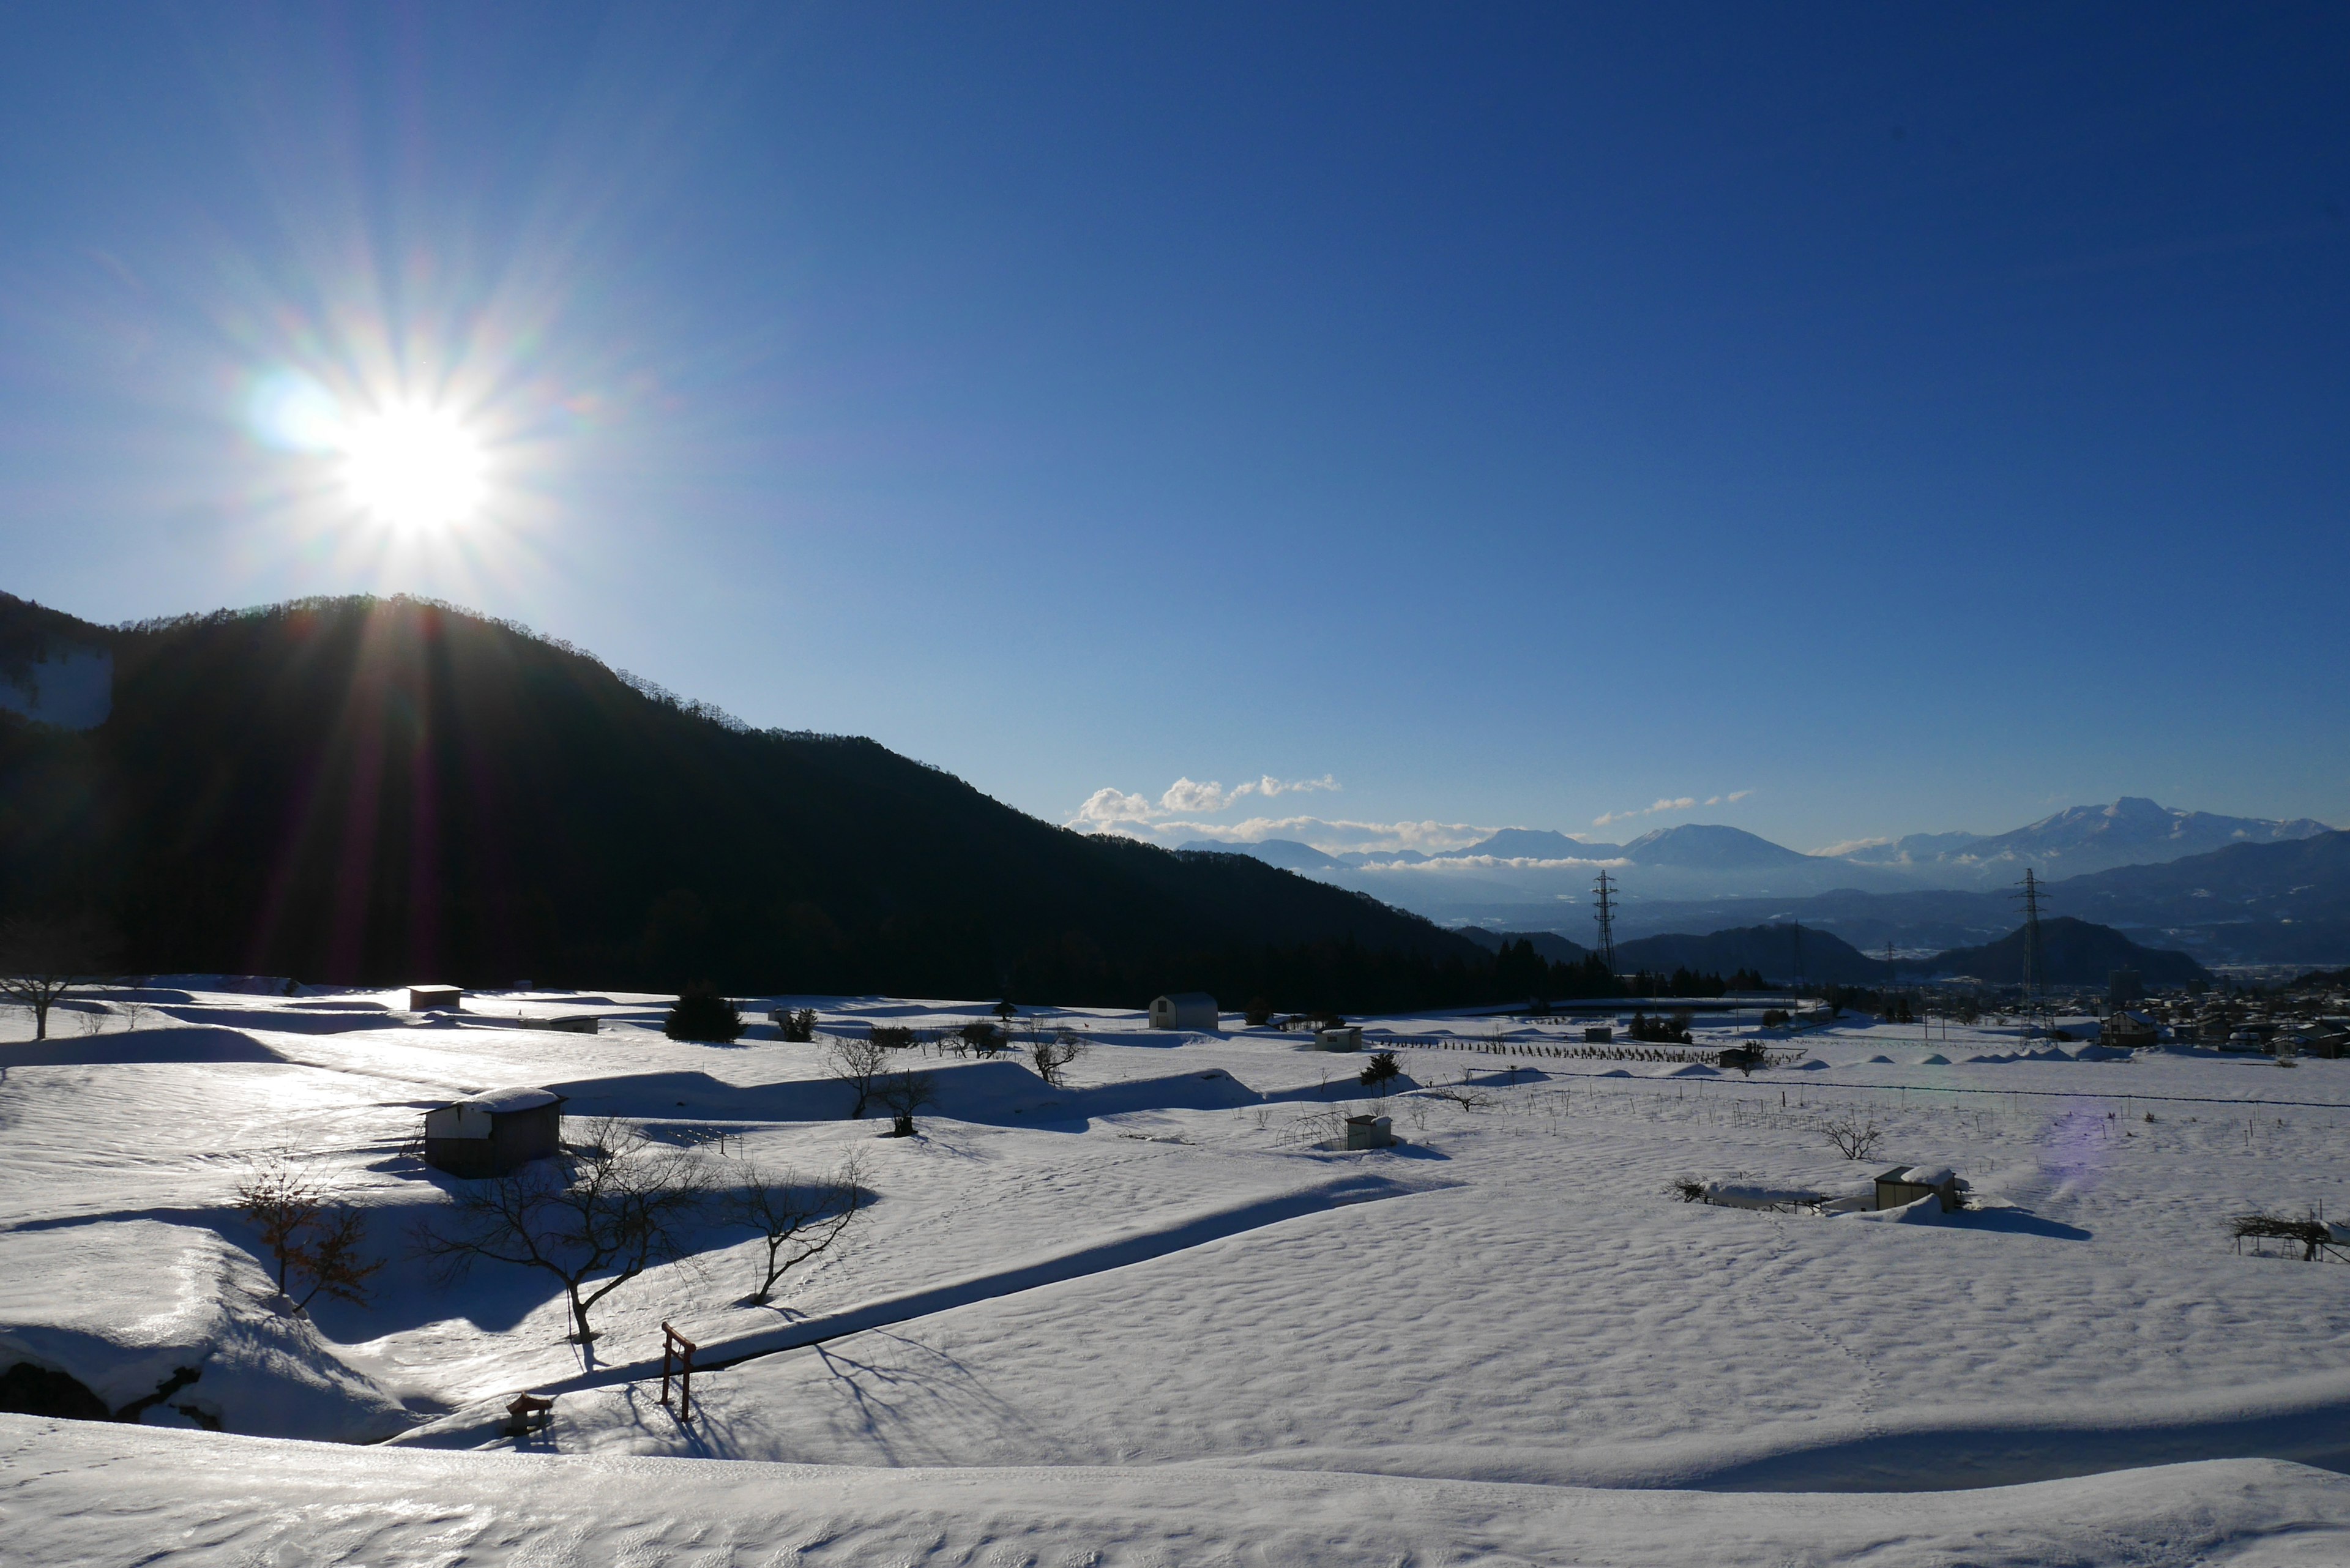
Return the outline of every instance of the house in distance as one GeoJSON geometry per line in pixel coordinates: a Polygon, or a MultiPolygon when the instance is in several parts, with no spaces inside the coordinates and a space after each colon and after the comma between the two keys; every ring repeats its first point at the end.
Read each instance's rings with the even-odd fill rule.
{"type": "Polygon", "coordinates": [[[478,1178],[503,1176],[530,1161],[559,1153],[563,1097],[540,1087],[515,1087],[469,1096],[427,1112],[425,1119],[424,1158],[428,1165],[457,1177],[478,1178]]]}
{"type": "Polygon", "coordinates": [[[1149,1026],[1155,1030],[1180,1030],[1212,1033],[1219,1029],[1220,1017],[1216,999],[1211,994],[1201,992],[1184,992],[1158,996],[1149,1004],[1149,1026]]]}

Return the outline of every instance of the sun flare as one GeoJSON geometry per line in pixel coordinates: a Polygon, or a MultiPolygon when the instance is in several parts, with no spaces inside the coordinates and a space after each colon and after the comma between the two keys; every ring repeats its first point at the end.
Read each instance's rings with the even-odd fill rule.
{"type": "Polygon", "coordinates": [[[479,508],[484,492],[485,466],[482,445],[459,418],[446,410],[404,405],[352,420],[341,441],[344,484],[357,504],[382,523],[403,529],[426,530],[450,527],[468,521],[479,508]]]}

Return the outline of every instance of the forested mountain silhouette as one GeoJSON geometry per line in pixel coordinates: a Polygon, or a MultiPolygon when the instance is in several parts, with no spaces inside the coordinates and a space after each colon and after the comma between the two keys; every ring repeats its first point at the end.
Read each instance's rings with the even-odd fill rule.
{"type": "Polygon", "coordinates": [[[111,651],[113,703],[106,722],[78,732],[0,715],[0,914],[95,907],[117,926],[124,962],[142,971],[237,971],[360,984],[442,977],[469,984],[674,988],[692,978],[746,992],[874,992],[1129,1005],[1173,988],[1349,1009],[1485,1000],[1496,981],[1489,955],[1417,916],[1232,855],[1184,854],[1051,826],[867,739],[759,731],[615,672],[587,653],[504,623],[423,600],[357,597],[100,628],[15,599],[0,601],[0,635],[111,651]]]}

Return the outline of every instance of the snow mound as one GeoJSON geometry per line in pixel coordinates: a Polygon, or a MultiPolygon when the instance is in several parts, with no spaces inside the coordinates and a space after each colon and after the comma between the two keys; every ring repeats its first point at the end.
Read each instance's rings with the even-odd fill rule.
{"type": "Polygon", "coordinates": [[[1659,1078],[1712,1077],[1721,1075],[1716,1068],[1695,1063],[1690,1063],[1661,1070],[1649,1075],[1659,1078]]]}
{"type": "Polygon", "coordinates": [[[11,1477],[9,1546],[27,1563],[139,1562],[168,1553],[176,1568],[274,1563],[463,1563],[476,1568],[567,1563],[1151,1563],[1264,1562],[1315,1568],[1373,1562],[1611,1563],[1623,1564],[1967,1563],[2001,1568],[2089,1562],[2320,1563],[2350,1555],[2350,1479],[2302,1465],[2254,1459],[2179,1464],[1985,1490],[1820,1495],[1784,1490],[1603,1490],[1276,1469],[1155,1466],[1024,1468],[845,1467],[548,1454],[479,1455],[255,1443],[231,1437],[0,1416],[0,1464],[11,1477]]]}
{"type": "Polygon", "coordinates": [[[182,1367],[199,1373],[144,1414],[151,1422],[216,1424],[224,1429],[329,1441],[369,1442],[406,1428],[413,1419],[397,1400],[334,1358],[308,1323],[276,1313],[273,1283],[253,1259],[212,1231],[145,1219],[8,1232],[5,1270],[0,1270],[0,1366],[23,1361],[77,1378],[112,1410],[152,1394],[182,1367]],[[152,1294],[126,1300],[120,1282],[131,1278],[151,1281],[152,1294]]]}
{"type": "Polygon", "coordinates": [[[1869,1057],[1864,1064],[1893,1064],[1893,1058],[1881,1054],[1869,1057]]]}
{"type": "Polygon", "coordinates": [[[1938,1053],[1932,1053],[1920,1059],[1919,1065],[1946,1065],[1950,1064],[1949,1057],[1938,1053]]]}
{"type": "Polygon", "coordinates": [[[249,1063],[285,1063],[289,1059],[270,1047],[232,1029],[208,1026],[172,1026],[124,1033],[0,1045],[0,1066],[99,1065],[131,1064],[249,1063]]]}

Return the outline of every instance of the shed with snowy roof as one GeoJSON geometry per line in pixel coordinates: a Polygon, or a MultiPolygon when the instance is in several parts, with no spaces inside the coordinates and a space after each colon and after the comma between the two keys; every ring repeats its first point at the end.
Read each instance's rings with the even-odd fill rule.
{"type": "Polygon", "coordinates": [[[1149,1011],[1150,1027],[1155,1030],[1185,1030],[1212,1033],[1218,1030],[1220,1020],[1217,1001],[1212,995],[1201,992],[1163,994],[1151,1002],[1149,1011]]]}
{"type": "Polygon", "coordinates": [[[1939,1198],[1941,1210],[1949,1213],[1960,1208],[1960,1192],[1963,1185],[1949,1168],[1938,1166],[1898,1167],[1876,1178],[1876,1207],[1880,1210],[1899,1208],[1929,1198],[1939,1198]]]}
{"type": "Polygon", "coordinates": [[[473,1178],[503,1176],[532,1160],[555,1155],[560,1150],[562,1097],[542,1087],[512,1087],[469,1096],[426,1112],[424,1147],[426,1164],[456,1176],[473,1178]]]}

